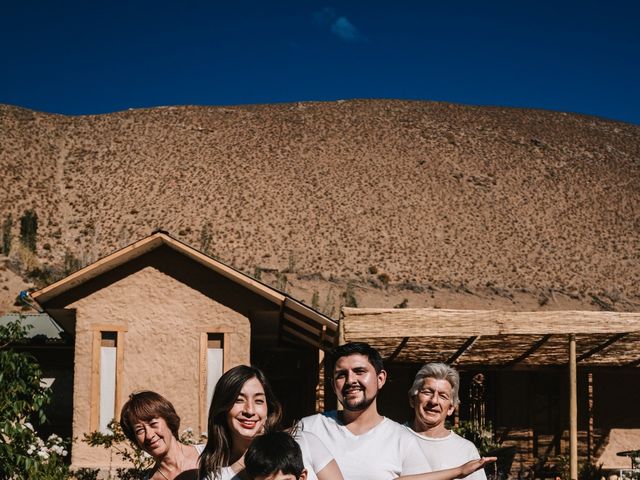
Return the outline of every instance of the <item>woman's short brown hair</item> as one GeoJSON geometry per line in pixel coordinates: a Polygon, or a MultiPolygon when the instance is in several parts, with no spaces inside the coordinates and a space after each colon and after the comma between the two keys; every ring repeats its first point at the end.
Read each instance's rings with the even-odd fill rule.
{"type": "Polygon", "coordinates": [[[179,439],[179,434],[180,418],[177,413],[171,402],[161,395],[152,391],[140,391],[130,395],[128,400],[121,409],[120,424],[124,434],[134,445],[138,445],[135,433],[135,425],[141,421],[150,421],[151,419],[159,417],[164,419],[176,439],[179,439]]]}

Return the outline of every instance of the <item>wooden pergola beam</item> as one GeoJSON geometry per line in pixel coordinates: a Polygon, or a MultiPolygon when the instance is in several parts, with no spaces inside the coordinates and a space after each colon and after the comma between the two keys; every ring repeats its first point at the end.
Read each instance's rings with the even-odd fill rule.
{"type": "Polygon", "coordinates": [[[552,334],[545,334],[541,339],[536,342],[524,352],[520,355],[512,360],[504,364],[503,367],[507,368],[515,365],[521,362],[540,348],[551,338],[552,334]]]}
{"type": "Polygon", "coordinates": [[[614,343],[618,341],[628,335],[628,333],[619,333],[614,335],[610,338],[601,344],[584,353],[577,357],[577,361],[579,362],[588,358],[605,349],[614,343]]]}
{"type": "Polygon", "coordinates": [[[446,363],[450,365],[457,361],[468,349],[470,349],[480,336],[470,336],[463,344],[446,362],[446,363]]]}
{"type": "Polygon", "coordinates": [[[401,351],[406,345],[409,339],[409,337],[404,337],[396,348],[391,354],[385,361],[390,362],[394,360],[399,354],[401,351]]]}

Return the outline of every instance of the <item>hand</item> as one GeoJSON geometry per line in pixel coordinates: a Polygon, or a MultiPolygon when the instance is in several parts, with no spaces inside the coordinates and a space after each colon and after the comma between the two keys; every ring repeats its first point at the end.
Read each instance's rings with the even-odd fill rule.
{"type": "Polygon", "coordinates": [[[460,475],[456,478],[463,478],[491,463],[495,462],[497,459],[497,457],[482,457],[482,458],[475,460],[470,461],[460,466],[460,475]]]}

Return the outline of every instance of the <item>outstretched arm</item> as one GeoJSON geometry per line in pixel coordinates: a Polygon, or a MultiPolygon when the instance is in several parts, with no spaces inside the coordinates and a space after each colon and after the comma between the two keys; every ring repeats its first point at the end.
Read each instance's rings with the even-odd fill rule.
{"type": "Polygon", "coordinates": [[[399,477],[399,480],[451,480],[463,478],[491,463],[496,461],[498,457],[482,457],[482,458],[470,461],[458,467],[442,470],[419,474],[403,476],[399,477]]]}

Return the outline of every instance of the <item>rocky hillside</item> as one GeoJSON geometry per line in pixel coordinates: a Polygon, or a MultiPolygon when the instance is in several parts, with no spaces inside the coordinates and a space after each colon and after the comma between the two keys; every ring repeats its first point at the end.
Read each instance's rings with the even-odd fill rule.
{"type": "Polygon", "coordinates": [[[467,106],[428,102],[359,100],[349,101],[227,107],[163,107],[92,116],[59,116],[0,105],[0,221],[13,214],[13,245],[19,236],[18,218],[29,208],[38,214],[38,261],[40,269],[61,265],[65,256],[87,263],[161,228],[182,240],[336,315],[340,303],[357,303],[361,306],[426,306],[468,308],[597,308],[629,310],[640,309],[640,127],[591,117],[545,111],[467,106]]]}

